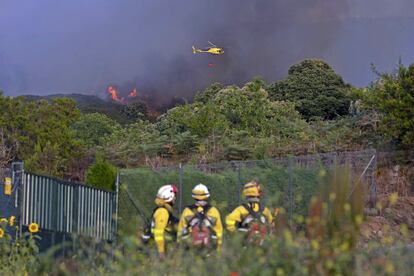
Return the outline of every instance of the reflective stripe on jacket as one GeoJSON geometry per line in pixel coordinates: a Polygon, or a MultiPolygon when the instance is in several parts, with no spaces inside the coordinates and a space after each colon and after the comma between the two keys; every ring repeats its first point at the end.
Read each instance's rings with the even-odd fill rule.
{"type": "MultiPolygon", "coordinates": [[[[232,232],[236,231],[238,227],[249,214],[249,211],[242,205],[241,205],[236,208],[227,216],[225,221],[226,225],[226,229],[231,232],[232,232]]],[[[273,217],[270,211],[267,207],[264,207],[262,214],[266,219],[266,223],[271,224],[273,220],[273,217]]],[[[258,212],[260,207],[259,203],[249,203],[252,207],[253,211],[258,212]]]]}
{"type": "Polygon", "coordinates": [[[154,213],[152,220],[152,226],[151,230],[159,253],[165,253],[165,241],[172,241],[174,238],[176,230],[176,225],[174,225],[174,220],[171,220],[170,213],[165,205],[164,207],[159,207],[154,213]]]}

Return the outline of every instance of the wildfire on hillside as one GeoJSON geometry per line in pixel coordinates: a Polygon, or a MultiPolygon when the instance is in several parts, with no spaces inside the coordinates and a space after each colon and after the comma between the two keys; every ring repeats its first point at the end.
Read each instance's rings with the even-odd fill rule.
{"type": "Polygon", "coordinates": [[[128,94],[127,97],[123,97],[116,87],[112,85],[109,85],[107,89],[108,94],[109,93],[111,100],[118,102],[118,103],[127,104],[128,100],[128,98],[135,98],[139,95],[138,94],[137,88],[133,88],[128,94]]]}
{"type": "Polygon", "coordinates": [[[131,104],[137,102],[145,103],[147,105],[149,112],[155,116],[160,114],[171,108],[184,103],[184,99],[179,97],[174,97],[168,101],[163,96],[152,91],[139,90],[135,85],[127,85],[119,86],[112,83],[106,87],[107,100],[110,101],[115,102],[119,104],[126,105],[131,104]]]}
{"type": "Polygon", "coordinates": [[[129,93],[129,97],[137,97],[138,93],[137,94],[137,89],[135,88],[129,93]]]}
{"type": "Polygon", "coordinates": [[[111,97],[113,101],[121,102],[121,104],[124,100],[124,98],[119,96],[119,95],[116,89],[112,86],[108,86],[107,90],[111,97]]]}

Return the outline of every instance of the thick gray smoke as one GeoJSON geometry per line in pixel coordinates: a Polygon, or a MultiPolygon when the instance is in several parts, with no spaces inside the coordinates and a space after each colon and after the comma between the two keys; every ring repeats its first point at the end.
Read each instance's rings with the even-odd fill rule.
{"type": "Polygon", "coordinates": [[[204,88],[213,82],[221,82],[225,84],[242,84],[258,74],[270,83],[286,75],[289,66],[305,58],[316,57],[326,59],[349,82],[359,85],[366,85],[371,78],[370,63],[374,62],[380,68],[390,70],[400,57],[407,62],[413,62],[414,22],[414,0],[255,0],[176,0],[116,0],[65,1],[43,0],[0,0],[0,8],[3,12],[0,18],[0,88],[12,95],[26,94],[81,93],[105,95],[107,85],[115,85],[124,96],[135,86],[139,93],[149,95],[163,105],[174,96],[190,98],[196,91],[204,88]],[[223,56],[195,55],[191,53],[191,45],[205,47],[208,40],[226,48],[223,56]]]}

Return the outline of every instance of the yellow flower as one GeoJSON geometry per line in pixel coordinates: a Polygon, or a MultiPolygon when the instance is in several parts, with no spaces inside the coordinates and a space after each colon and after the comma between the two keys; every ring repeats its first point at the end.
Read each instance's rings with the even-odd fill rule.
{"type": "Polygon", "coordinates": [[[12,226],[14,225],[15,220],[15,216],[11,216],[9,220],[9,225],[12,226]]]}
{"type": "Polygon", "coordinates": [[[296,215],[295,214],[294,219],[297,221],[295,222],[302,223],[304,222],[304,217],[301,215],[296,215]]]}
{"type": "Polygon", "coordinates": [[[311,245],[314,250],[319,250],[320,246],[318,241],[314,239],[314,240],[311,241],[311,245]]]}
{"type": "Polygon", "coordinates": [[[281,268],[277,268],[276,273],[277,276],[284,276],[285,274],[284,270],[281,268]]]}
{"type": "Polygon", "coordinates": [[[39,231],[39,227],[38,224],[34,223],[31,223],[29,226],[29,231],[32,233],[37,233],[39,231]]]}
{"type": "Polygon", "coordinates": [[[390,274],[394,274],[395,272],[394,266],[392,262],[388,261],[386,264],[385,269],[386,272],[390,274]]]}
{"type": "Polygon", "coordinates": [[[287,230],[284,231],[284,236],[285,240],[289,243],[292,243],[293,241],[293,237],[291,232],[287,230]]]}
{"type": "Polygon", "coordinates": [[[336,198],[336,194],[334,193],[330,193],[329,195],[329,199],[330,201],[334,201],[336,198]]]}
{"type": "Polygon", "coordinates": [[[1,227],[0,229],[0,238],[3,238],[4,234],[4,231],[1,227]]]}
{"type": "Polygon", "coordinates": [[[362,215],[358,215],[355,217],[355,221],[357,225],[361,225],[363,221],[363,219],[362,215]]]}
{"type": "Polygon", "coordinates": [[[399,193],[395,192],[393,193],[389,196],[389,198],[390,204],[393,205],[397,202],[398,198],[398,194],[399,193]]]}
{"type": "Polygon", "coordinates": [[[409,238],[409,233],[408,226],[406,224],[402,224],[400,227],[400,230],[402,234],[405,238],[409,238]]]}
{"type": "Polygon", "coordinates": [[[349,203],[345,203],[344,205],[344,209],[347,213],[348,212],[351,210],[351,205],[349,203]]]}
{"type": "Polygon", "coordinates": [[[334,266],[334,264],[332,260],[329,259],[325,262],[325,266],[329,269],[333,268],[334,266]]]}
{"type": "Polygon", "coordinates": [[[322,177],[326,176],[326,170],[322,169],[319,171],[319,176],[322,177]]]}
{"type": "Polygon", "coordinates": [[[349,250],[349,243],[346,241],[342,243],[340,247],[341,251],[342,251],[344,252],[349,250]]]}
{"type": "Polygon", "coordinates": [[[8,221],[6,218],[1,218],[0,221],[0,225],[2,223],[6,223],[7,225],[8,221]]]}
{"type": "Polygon", "coordinates": [[[380,210],[382,210],[383,206],[382,206],[381,202],[378,201],[376,204],[376,208],[380,210]]]}
{"type": "Polygon", "coordinates": [[[384,236],[381,240],[381,241],[384,245],[391,246],[393,244],[394,240],[395,239],[391,236],[384,236]]]}

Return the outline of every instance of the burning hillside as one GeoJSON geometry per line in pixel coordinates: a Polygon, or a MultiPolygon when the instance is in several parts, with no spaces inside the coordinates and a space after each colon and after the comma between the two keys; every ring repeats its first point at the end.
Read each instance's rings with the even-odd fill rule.
{"type": "Polygon", "coordinates": [[[116,87],[112,85],[110,85],[109,87],[108,85],[107,91],[109,95],[111,100],[122,104],[126,104],[131,101],[129,100],[135,98],[138,96],[138,92],[136,88],[134,88],[128,93],[126,97],[121,96],[116,87]]]}
{"type": "Polygon", "coordinates": [[[139,92],[137,88],[131,85],[126,86],[126,85],[119,87],[115,85],[109,85],[106,90],[107,95],[107,99],[111,102],[113,102],[124,105],[127,105],[139,102],[146,105],[149,112],[155,116],[157,116],[169,109],[178,105],[185,103],[184,99],[180,97],[166,97],[162,94],[155,91],[139,92]],[[133,87],[132,89],[128,87],[133,87]]]}

